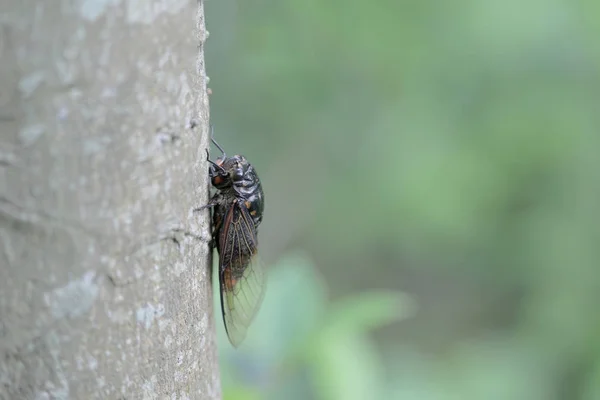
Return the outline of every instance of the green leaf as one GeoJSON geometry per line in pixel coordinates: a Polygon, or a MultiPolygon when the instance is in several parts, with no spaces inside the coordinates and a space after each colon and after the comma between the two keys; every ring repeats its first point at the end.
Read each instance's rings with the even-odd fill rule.
{"type": "Polygon", "coordinates": [[[383,368],[379,356],[370,341],[364,337],[364,333],[369,330],[406,317],[412,313],[413,304],[408,297],[398,292],[384,291],[372,291],[349,297],[334,304],[327,315],[327,323],[315,338],[308,359],[311,369],[313,383],[318,394],[325,400],[346,400],[374,398],[381,398],[383,368]]]}
{"type": "Polygon", "coordinates": [[[413,314],[415,309],[415,303],[410,297],[400,292],[388,291],[373,291],[369,292],[364,292],[341,300],[337,302],[332,306],[328,315],[329,323],[326,329],[335,331],[337,335],[343,332],[362,332],[388,324],[392,322],[407,318],[413,314]]]}
{"type": "Polygon", "coordinates": [[[311,358],[311,376],[314,388],[320,399],[325,400],[358,400],[382,398],[380,394],[383,387],[383,379],[384,373],[381,361],[376,351],[371,343],[361,335],[349,333],[338,337],[331,335],[324,335],[315,343],[311,358]]]}
{"type": "Polygon", "coordinates": [[[295,254],[284,258],[270,269],[265,298],[260,310],[248,333],[245,344],[241,347],[250,349],[261,357],[276,362],[296,348],[304,346],[305,342],[315,333],[324,317],[327,302],[325,285],[317,274],[315,269],[306,256],[295,254]]]}

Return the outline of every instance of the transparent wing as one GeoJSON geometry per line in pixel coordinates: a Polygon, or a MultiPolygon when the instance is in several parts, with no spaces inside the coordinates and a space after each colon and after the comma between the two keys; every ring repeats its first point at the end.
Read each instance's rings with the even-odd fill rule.
{"type": "Polygon", "coordinates": [[[226,213],[221,232],[220,243],[222,247],[220,251],[219,271],[221,302],[224,324],[231,344],[237,348],[245,338],[248,328],[256,315],[264,297],[266,286],[266,275],[264,266],[258,257],[257,250],[256,230],[247,209],[235,201],[226,213]]]}

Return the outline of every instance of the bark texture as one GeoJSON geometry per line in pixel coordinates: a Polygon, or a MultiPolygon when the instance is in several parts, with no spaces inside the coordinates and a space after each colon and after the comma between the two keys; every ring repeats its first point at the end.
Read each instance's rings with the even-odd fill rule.
{"type": "Polygon", "coordinates": [[[202,46],[206,37],[202,5],[192,0],[0,0],[0,399],[220,399],[208,247],[209,231],[208,212],[196,213],[192,210],[207,201],[207,168],[204,150],[208,143],[208,105],[202,46]]]}

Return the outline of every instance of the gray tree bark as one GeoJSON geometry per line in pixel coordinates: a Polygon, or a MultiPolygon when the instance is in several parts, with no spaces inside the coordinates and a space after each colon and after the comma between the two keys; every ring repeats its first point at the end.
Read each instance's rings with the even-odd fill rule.
{"type": "Polygon", "coordinates": [[[208,213],[192,211],[207,201],[207,169],[204,150],[208,143],[208,104],[202,45],[206,37],[202,5],[192,0],[1,0],[0,11],[0,399],[220,399],[208,250],[209,228],[208,213]]]}

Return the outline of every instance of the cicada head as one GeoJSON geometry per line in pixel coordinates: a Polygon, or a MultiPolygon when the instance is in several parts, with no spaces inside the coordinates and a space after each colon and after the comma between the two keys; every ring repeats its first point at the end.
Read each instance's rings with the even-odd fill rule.
{"type": "Polygon", "coordinates": [[[221,190],[232,186],[233,183],[230,174],[227,169],[225,169],[224,165],[230,158],[223,158],[221,159],[217,159],[216,162],[212,163],[209,168],[209,176],[211,180],[211,184],[217,189],[221,190]]]}
{"type": "Polygon", "coordinates": [[[210,166],[209,175],[210,173],[211,182],[214,187],[220,190],[239,185],[246,186],[254,181],[253,176],[250,176],[251,166],[244,156],[236,155],[235,156],[218,159],[215,163],[210,166]]]}

